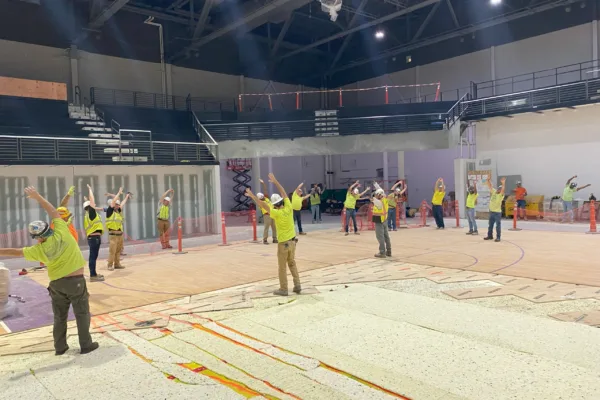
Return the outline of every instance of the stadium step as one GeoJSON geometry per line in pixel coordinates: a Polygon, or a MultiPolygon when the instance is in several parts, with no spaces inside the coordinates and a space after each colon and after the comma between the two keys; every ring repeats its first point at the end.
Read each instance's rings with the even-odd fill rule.
{"type": "Polygon", "coordinates": [[[78,125],[93,126],[104,127],[106,126],[105,123],[100,120],[79,120],[75,122],[78,125]]]}
{"type": "Polygon", "coordinates": [[[89,138],[96,139],[100,138],[101,139],[119,139],[119,135],[115,134],[97,133],[91,133],[87,135],[89,138]]]}
{"type": "Polygon", "coordinates": [[[84,126],[81,128],[83,131],[102,132],[111,132],[112,130],[111,128],[95,126],[84,126]]]}

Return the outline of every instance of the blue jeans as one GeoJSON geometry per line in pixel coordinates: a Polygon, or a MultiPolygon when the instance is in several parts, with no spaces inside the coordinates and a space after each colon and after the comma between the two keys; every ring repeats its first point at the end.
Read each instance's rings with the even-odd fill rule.
{"type": "Polygon", "coordinates": [[[571,222],[573,221],[573,205],[572,201],[564,201],[563,199],[563,203],[564,213],[562,221],[565,222],[568,220],[571,222]]]}
{"type": "Polygon", "coordinates": [[[293,216],[294,220],[297,224],[299,233],[301,233],[303,232],[302,225],[301,214],[301,210],[293,210],[293,216]]]}
{"type": "Polygon", "coordinates": [[[354,225],[354,232],[358,232],[358,228],[356,218],[356,209],[346,209],[345,231],[347,234],[349,230],[349,223],[351,217],[354,225]]]}
{"type": "Polygon", "coordinates": [[[502,213],[500,212],[490,212],[489,221],[488,233],[487,237],[491,238],[493,237],[493,233],[494,223],[496,226],[496,238],[499,239],[501,238],[501,217],[502,213]]]}
{"type": "Polygon", "coordinates": [[[89,248],[89,261],[90,277],[97,276],[96,267],[96,262],[98,257],[101,244],[101,236],[88,236],[87,240],[89,248]]]}
{"type": "Polygon", "coordinates": [[[469,226],[469,232],[476,232],[479,230],[478,229],[475,217],[475,209],[473,208],[468,208],[467,206],[466,210],[466,214],[469,226]]]}
{"type": "Polygon", "coordinates": [[[397,229],[396,224],[397,208],[389,208],[388,211],[388,217],[387,215],[388,221],[388,228],[394,230],[396,230],[397,229]]]}
{"type": "Polygon", "coordinates": [[[321,214],[320,205],[318,204],[316,205],[311,205],[311,209],[313,221],[321,221],[321,214]]]}
{"type": "Polygon", "coordinates": [[[443,209],[442,205],[433,205],[432,208],[433,214],[436,224],[438,228],[443,228],[445,227],[443,217],[443,209]]]}

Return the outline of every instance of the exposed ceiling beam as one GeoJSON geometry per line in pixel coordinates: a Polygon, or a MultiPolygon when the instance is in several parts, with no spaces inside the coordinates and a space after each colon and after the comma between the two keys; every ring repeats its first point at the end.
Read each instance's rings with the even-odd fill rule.
{"type": "Polygon", "coordinates": [[[397,11],[386,16],[355,27],[315,42],[309,45],[304,46],[299,49],[293,51],[279,57],[281,59],[295,55],[329,42],[346,36],[355,32],[357,32],[382,23],[413,12],[420,9],[440,2],[442,0],[426,0],[410,7],[397,11]]]}
{"type": "MultiPolygon", "coordinates": [[[[168,21],[182,25],[189,26],[189,19],[187,18],[171,15],[161,11],[150,9],[134,6],[127,5],[123,7],[123,11],[129,12],[145,16],[151,16],[164,21],[168,21]]],[[[302,47],[302,45],[288,42],[282,40],[279,47],[294,50],[302,47]]],[[[270,44],[266,37],[256,34],[250,33],[249,35],[252,39],[265,44],[270,44]]],[[[310,52],[317,55],[327,55],[326,52],[316,49],[312,49],[310,52]]],[[[206,23],[205,29],[212,31],[216,28],[209,23],[206,23]]]]}
{"type": "Polygon", "coordinates": [[[285,21],[279,34],[271,51],[271,58],[273,58],[276,54],[280,46],[283,39],[287,33],[288,30],[291,25],[294,16],[293,12],[285,21]]]}
{"type": "Polygon", "coordinates": [[[197,22],[192,36],[193,40],[194,40],[200,37],[204,30],[208,19],[209,13],[211,9],[213,4],[213,0],[205,0],[200,16],[197,22]]]}
{"type": "Polygon", "coordinates": [[[106,8],[101,12],[90,22],[89,27],[91,29],[98,29],[116,13],[124,6],[128,3],[129,0],[115,0],[106,8]]]}
{"type": "Polygon", "coordinates": [[[275,0],[246,13],[245,15],[201,38],[190,45],[183,49],[172,58],[172,60],[185,56],[188,51],[200,48],[200,47],[209,43],[242,27],[243,27],[247,30],[250,30],[257,26],[263,24],[260,22],[264,21],[265,17],[281,7],[288,6],[292,3],[298,3],[298,7],[310,1],[311,0],[275,0]]]}
{"type": "Polygon", "coordinates": [[[451,0],[446,0],[446,3],[449,9],[450,15],[456,28],[459,28],[460,26],[459,22],[456,15],[454,8],[451,2],[451,0]]]}
{"type": "Polygon", "coordinates": [[[476,32],[480,30],[485,29],[510,22],[518,19],[566,5],[571,4],[573,0],[549,0],[534,7],[522,9],[489,19],[480,23],[446,33],[406,45],[387,50],[373,57],[352,62],[333,70],[334,73],[346,70],[372,62],[390,57],[447,40],[476,32]]]}
{"type": "MultiPolygon", "coordinates": [[[[344,52],[346,48],[352,39],[353,33],[352,33],[345,37],[343,42],[335,56],[329,68],[330,71],[334,68],[344,52]]],[[[353,28],[357,21],[358,21],[359,13],[355,13],[352,17],[348,24],[348,28],[353,28]]],[[[356,11],[361,11],[365,7],[369,0],[362,0],[358,7],[356,11]]]]}
{"type": "Polygon", "coordinates": [[[418,29],[414,36],[412,40],[413,42],[419,39],[422,34],[426,28],[442,3],[441,1],[434,5],[428,14],[423,22],[418,29]]]}
{"type": "Polygon", "coordinates": [[[167,7],[167,10],[176,9],[180,8],[187,4],[190,0],[176,0],[167,7]]]}

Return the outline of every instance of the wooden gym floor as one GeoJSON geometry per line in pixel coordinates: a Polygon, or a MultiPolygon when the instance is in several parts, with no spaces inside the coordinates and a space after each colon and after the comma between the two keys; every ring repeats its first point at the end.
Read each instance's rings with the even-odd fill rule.
{"type": "MultiPolygon", "coordinates": [[[[522,231],[518,232],[503,231],[503,241],[499,243],[484,241],[482,235],[475,237],[465,235],[465,230],[449,228],[441,231],[430,228],[416,228],[390,232],[394,259],[415,264],[451,268],[591,286],[600,286],[600,268],[596,267],[600,255],[600,236],[571,233],[522,231]]],[[[242,242],[223,247],[210,245],[187,250],[188,254],[178,255],[165,251],[156,255],[144,255],[125,258],[126,270],[110,272],[103,268],[103,260],[99,262],[100,272],[106,276],[105,283],[89,283],[91,310],[96,315],[262,280],[277,277],[276,246],[242,242]]],[[[359,235],[345,236],[336,229],[310,233],[300,238],[295,256],[301,272],[373,257],[378,247],[373,232],[364,231],[359,235]]],[[[28,275],[43,286],[47,285],[47,275],[42,273],[28,275]]]]}

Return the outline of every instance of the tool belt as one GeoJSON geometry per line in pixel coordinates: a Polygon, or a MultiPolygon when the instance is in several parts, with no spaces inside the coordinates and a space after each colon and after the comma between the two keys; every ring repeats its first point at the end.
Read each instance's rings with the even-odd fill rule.
{"type": "Polygon", "coordinates": [[[118,236],[122,236],[123,234],[123,232],[121,231],[109,231],[109,235],[118,236]]]}

